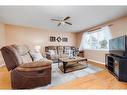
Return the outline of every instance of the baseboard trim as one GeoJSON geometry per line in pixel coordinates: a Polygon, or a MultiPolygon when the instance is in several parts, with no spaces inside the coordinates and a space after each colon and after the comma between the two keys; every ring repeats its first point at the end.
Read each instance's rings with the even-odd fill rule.
{"type": "Polygon", "coordinates": [[[104,66],[105,63],[99,61],[91,60],[93,59],[88,59],[88,61],[91,61],[96,63],[103,64],[104,66]]]}
{"type": "Polygon", "coordinates": [[[99,62],[94,60],[88,59],[89,64],[90,64],[103,68],[105,68],[105,63],[99,62]]]}

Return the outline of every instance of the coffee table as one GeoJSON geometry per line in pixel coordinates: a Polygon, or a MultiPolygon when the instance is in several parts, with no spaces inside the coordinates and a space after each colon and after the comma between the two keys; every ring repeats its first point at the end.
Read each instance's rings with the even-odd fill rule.
{"type": "Polygon", "coordinates": [[[71,58],[65,57],[67,58],[59,58],[58,61],[58,67],[62,72],[66,73],[77,70],[83,69],[87,67],[88,67],[87,60],[86,58],[80,57],[71,58]],[[60,62],[64,63],[63,64],[63,65],[60,66],[60,62]],[[84,64],[81,64],[82,63],[84,64]]]}

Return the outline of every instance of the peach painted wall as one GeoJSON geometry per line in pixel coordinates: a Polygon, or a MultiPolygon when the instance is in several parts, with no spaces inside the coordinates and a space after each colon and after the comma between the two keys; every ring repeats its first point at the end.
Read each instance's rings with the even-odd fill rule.
{"type": "MultiPolygon", "coordinates": [[[[92,29],[105,26],[106,25],[112,24],[114,25],[110,27],[112,36],[113,38],[118,37],[123,35],[127,35],[127,16],[125,17],[123,17],[113,21],[111,21],[107,23],[105,23],[101,25],[99,25],[93,28],[90,29],[92,29]]],[[[96,50],[85,50],[85,57],[91,60],[93,60],[101,63],[104,64],[105,60],[105,54],[109,52],[108,51],[96,50]]],[[[79,47],[83,32],[86,32],[84,31],[79,33],[77,33],[77,44],[78,42],[77,47],[79,47]]]]}
{"type": "MultiPolygon", "coordinates": [[[[5,25],[1,23],[0,24],[0,48],[5,45],[5,25]]],[[[1,54],[1,51],[0,54],[0,67],[3,63],[4,64],[3,58],[1,54]]]]}
{"type": "MultiPolygon", "coordinates": [[[[32,48],[36,45],[41,45],[42,47],[42,51],[44,51],[44,47],[50,45],[64,45],[75,46],[79,47],[82,36],[82,33],[86,31],[84,31],[79,33],[71,33],[56,31],[54,31],[46,29],[39,29],[27,27],[18,26],[14,25],[8,25],[0,24],[0,47],[1,47],[6,44],[6,45],[15,44],[26,44],[30,47],[32,48]],[[49,36],[54,36],[59,37],[57,36],[64,37],[68,37],[69,41],[67,42],[50,42],[49,40],[49,36]]],[[[127,17],[124,17],[107,23],[105,24],[99,25],[91,29],[93,29],[99,27],[101,27],[108,24],[113,24],[113,26],[109,28],[111,28],[113,38],[116,37],[121,36],[126,34],[127,36],[127,17]]],[[[87,57],[89,59],[103,63],[104,63],[104,59],[105,53],[108,53],[108,51],[91,50],[87,50],[86,52],[85,50],[85,57],[87,57]]]]}
{"type": "Polygon", "coordinates": [[[70,33],[57,31],[53,31],[45,29],[38,29],[34,28],[26,27],[11,25],[6,25],[6,43],[7,45],[12,44],[27,44],[30,48],[34,48],[35,45],[40,45],[42,47],[42,51],[44,51],[44,47],[46,46],[53,45],[63,45],[76,46],[76,34],[74,33],[70,33]],[[53,36],[58,37],[58,36],[62,37],[66,37],[68,38],[68,42],[50,42],[49,40],[50,36],[53,36]]]}

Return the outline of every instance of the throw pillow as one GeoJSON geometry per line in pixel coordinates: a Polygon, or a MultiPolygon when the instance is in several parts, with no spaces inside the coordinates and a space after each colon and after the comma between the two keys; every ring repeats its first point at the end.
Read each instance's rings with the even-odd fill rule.
{"type": "Polygon", "coordinates": [[[55,55],[55,51],[53,50],[49,50],[50,55],[54,56],[55,55]]]}
{"type": "Polygon", "coordinates": [[[42,55],[39,51],[33,50],[29,52],[31,53],[30,54],[32,57],[34,62],[39,61],[42,59],[43,59],[43,56],[42,55]]]}

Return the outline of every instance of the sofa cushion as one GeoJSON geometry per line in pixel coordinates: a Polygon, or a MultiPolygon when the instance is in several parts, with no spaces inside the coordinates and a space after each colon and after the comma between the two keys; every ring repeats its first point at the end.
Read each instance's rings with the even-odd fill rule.
{"type": "Polygon", "coordinates": [[[56,55],[57,53],[57,51],[55,50],[49,50],[49,54],[52,56],[56,55]]]}
{"type": "Polygon", "coordinates": [[[58,55],[60,55],[64,53],[64,47],[62,46],[58,46],[58,55]]]}

